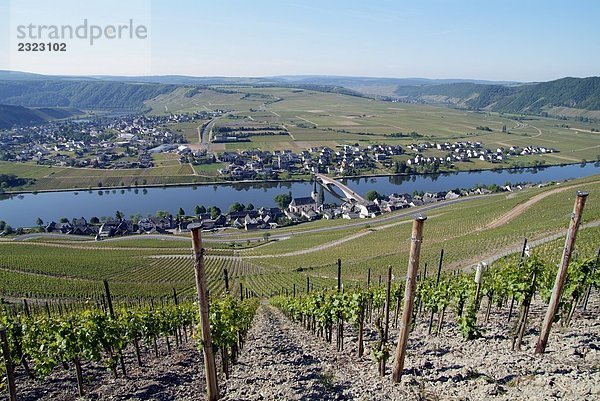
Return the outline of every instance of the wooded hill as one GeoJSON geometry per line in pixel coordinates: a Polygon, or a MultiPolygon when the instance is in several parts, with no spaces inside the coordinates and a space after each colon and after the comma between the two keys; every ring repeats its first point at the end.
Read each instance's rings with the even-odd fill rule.
{"type": "Polygon", "coordinates": [[[600,110],[600,77],[591,77],[587,78],[564,78],[553,81],[533,84],[511,85],[496,85],[469,83],[459,83],[412,86],[399,86],[394,94],[401,99],[426,103],[439,104],[446,104],[473,109],[481,109],[500,112],[531,114],[539,114],[545,112],[554,107],[562,107],[583,110],[600,110]]]}
{"type": "Polygon", "coordinates": [[[49,76],[9,71],[0,71],[0,104],[30,107],[72,107],[82,109],[99,109],[137,112],[144,111],[144,102],[159,95],[171,92],[181,86],[202,88],[207,86],[286,87],[356,96],[364,96],[420,103],[442,105],[477,110],[542,115],[590,116],[600,118],[600,93],[600,77],[576,78],[564,78],[553,81],[538,83],[499,82],[474,80],[436,80],[420,78],[386,78],[319,76],[285,76],[249,78],[221,77],[151,76],[129,77],[98,76],[92,77],[49,76]]]}
{"type": "Polygon", "coordinates": [[[145,100],[150,99],[161,94],[170,92],[175,89],[177,85],[134,83],[110,82],[91,80],[79,80],[53,79],[51,80],[0,80],[0,104],[30,107],[71,107],[88,109],[140,110],[145,100]]]}
{"type": "Polygon", "coordinates": [[[0,128],[8,128],[17,125],[39,124],[50,120],[66,118],[76,115],[83,113],[77,109],[69,108],[43,108],[33,109],[20,106],[4,105],[0,104],[0,128]]]}

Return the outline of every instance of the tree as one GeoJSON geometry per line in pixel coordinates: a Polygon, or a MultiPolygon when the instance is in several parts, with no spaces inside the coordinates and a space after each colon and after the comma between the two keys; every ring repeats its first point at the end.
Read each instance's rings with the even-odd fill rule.
{"type": "Polygon", "coordinates": [[[178,210],[177,215],[180,216],[184,216],[185,214],[185,210],[184,212],[183,208],[180,207],[178,210]]]}
{"type": "Polygon", "coordinates": [[[125,215],[124,214],[123,212],[117,210],[115,214],[116,219],[121,220],[123,219],[125,215]]]}
{"type": "Polygon", "coordinates": [[[246,206],[246,210],[249,211],[255,210],[254,209],[254,205],[252,203],[248,203],[246,206]]]}
{"type": "Polygon", "coordinates": [[[238,202],[236,202],[230,206],[229,211],[232,212],[239,212],[244,211],[244,205],[238,202]]]}
{"type": "Polygon", "coordinates": [[[156,216],[160,218],[167,218],[169,216],[169,212],[167,211],[160,210],[156,212],[156,216]]]}
{"type": "Polygon", "coordinates": [[[197,216],[201,214],[200,207],[199,205],[196,205],[194,209],[195,216],[196,214],[197,216]]]}
{"type": "Polygon", "coordinates": [[[3,231],[5,229],[6,225],[5,221],[1,220],[0,221],[0,231],[3,231]]]}
{"type": "Polygon", "coordinates": [[[221,211],[218,207],[214,206],[213,205],[210,209],[211,219],[215,220],[221,215],[221,211]]]}
{"type": "Polygon", "coordinates": [[[398,164],[397,173],[403,173],[407,172],[408,168],[408,167],[405,161],[402,161],[398,164]]]}
{"type": "MultiPolygon", "coordinates": [[[[98,217],[95,216],[91,218],[90,221],[91,224],[98,224],[100,221],[98,217]]],[[[62,223],[62,218],[61,221],[62,223]]]]}
{"type": "Polygon", "coordinates": [[[274,197],[274,200],[281,209],[286,209],[289,204],[291,203],[292,199],[291,191],[286,194],[286,193],[279,194],[274,197]]]}
{"type": "Polygon", "coordinates": [[[44,223],[42,219],[39,216],[36,220],[36,225],[41,227],[44,223]]]}
{"type": "Polygon", "coordinates": [[[365,194],[365,198],[371,202],[377,199],[380,199],[381,197],[381,196],[378,192],[374,190],[370,190],[365,194]]]}
{"type": "Polygon", "coordinates": [[[68,223],[69,222],[68,218],[64,217],[62,217],[59,221],[64,224],[64,223],[68,223]]]}

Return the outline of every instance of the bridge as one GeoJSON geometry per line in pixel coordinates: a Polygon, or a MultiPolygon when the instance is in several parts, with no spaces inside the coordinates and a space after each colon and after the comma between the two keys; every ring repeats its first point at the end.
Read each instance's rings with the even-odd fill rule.
{"type": "Polygon", "coordinates": [[[365,205],[370,204],[367,200],[357,193],[345,185],[331,178],[321,174],[315,172],[314,177],[323,185],[327,187],[334,186],[342,192],[346,198],[357,203],[365,205]]]}

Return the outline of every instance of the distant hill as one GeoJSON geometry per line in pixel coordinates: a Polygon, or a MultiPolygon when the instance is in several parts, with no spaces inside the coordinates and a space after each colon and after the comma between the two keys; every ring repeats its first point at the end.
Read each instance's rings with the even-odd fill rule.
{"type": "Polygon", "coordinates": [[[439,79],[417,78],[391,78],[369,77],[326,76],[276,76],[271,78],[278,82],[301,84],[332,85],[343,87],[368,95],[384,97],[394,97],[396,88],[404,87],[449,84],[457,83],[498,84],[514,84],[514,82],[474,80],[462,79],[439,79]]]}
{"type": "Polygon", "coordinates": [[[458,79],[396,78],[303,75],[263,77],[199,77],[175,75],[126,77],[110,76],[79,77],[75,76],[52,76],[0,70],[0,104],[17,105],[28,107],[73,107],[83,109],[105,109],[123,111],[143,111],[145,101],[183,86],[205,87],[213,85],[238,85],[256,87],[278,86],[336,93],[355,96],[363,96],[481,110],[539,115],[545,113],[561,116],[590,116],[600,119],[600,77],[578,78],[567,78],[541,83],[528,83],[458,79]]]}
{"type": "Polygon", "coordinates": [[[6,105],[0,104],[0,129],[9,128],[16,126],[38,124],[46,122],[50,120],[67,118],[84,113],[76,109],[69,109],[47,108],[33,109],[20,106],[6,105]]]}
{"type": "Polygon", "coordinates": [[[565,78],[553,81],[519,87],[518,91],[512,95],[498,100],[496,104],[492,105],[492,109],[498,111],[531,113],[536,114],[552,107],[566,107],[575,109],[590,110],[600,110],[600,77],[590,77],[588,78],[565,78]]]}
{"type": "Polygon", "coordinates": [[[169,93],[182,86],[206,87],[210,85],[238,85],[258,87],[280,86],[357,96],[364,96],[360,92],[341,86],[328,84],[283,82],[267,78],[189,77],[181,76],[119,77],[106,77],[102,76],[86,77],[50,76],[4,71],[0,71],[0,104],[17,105],[28,107],[74,107],[82,109],[102,109],[139,112],[144,110],[144,101],[154,98],[159,95],[169,93]]]}
{"type": "Polygon", "coordinates": [[[0,80],[48,80],[51,76],[44,75],[24,72],[14,71],[0,70],[0,80]]]}
{"type": "Polygon", "coordinates": [[[46,79],[0,80],[0,104],[17,105],[28,107],[72,107],[84,109],[110,109],[140,111],[145,100],[150,99],[161,94],[173,91],[178,86],[174,85],[135,83],[111,82],[92,80],[75,80],[60,78],[46,79]]]}
{"type": "Polygon", "coordinates": [[[554,81],[532,84],[510,85],[485,85],[473,83],[459,83],[436,85],[400,86],[394,91],[397,97],[405,100],[435,104],[443,104],[474,109],[480,109],[501,112],[531,114],[547,113],[561,115],[560,109],[587,111],[600,111],[600,77],[590,77],[588,78],[564,78],[554,81]]]}

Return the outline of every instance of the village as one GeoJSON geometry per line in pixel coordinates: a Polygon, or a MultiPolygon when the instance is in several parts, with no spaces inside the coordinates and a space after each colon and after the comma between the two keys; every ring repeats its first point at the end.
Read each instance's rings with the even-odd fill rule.
{"type": "Polygon", "coordinates": [[[148,168],[154,166],[153,154],[182,150],[181,146],[187,140],[179,133],[167,127],[171,124],[206,120],[221,115],[222,111],[178,114],[171,114],[167,116],[138,115],[111,117],[99,117],[51,122],[46,124],[14,128],[0,132],[0,160],[16,162],[34,162],[41,165],[68,167],[110,169],[139,168],[148,168]]]}
{"type": "Polygon", "coordinates": [[[557,150],[553,148],[541,147],[530,145],[522,148],[513,146],[506,148],[500,147],[495,150],[484,148],[480,142],[460,141],[452,143],[446,142],[442,143],[428,142],[408,145],[406,148],[418,153],[415,157],[408,159],[406,163],[410,166],[433,164],[433,163],[444,164],[458,162],[466,162],[472,159],[476,159],[493,163],[499,163],[511,156],[525,156],[539,154],[555,153],[557,150]],[[448,153],[442,157],[428,157],[421,155],[429,149],[436,149],[448,153]]]}
{"type": "Polygon", "coordinates": [[[275,200],[281,207],[261,207],[256,210],[253,204],[243,205],[235,202],[226,213],[215,206],[207,208],[198,204],[192,214],[186,214],[182,208],[174,215],[164,211],[157,212],[155,216],[134,216],[127,220],[118,210],[115,217],[91,217],[88,222],[84,217],[71,219],[63,218],[58,222],[53,221],[44,223],[38,218],[38,231],[74,235],[93,236],[98,240],[119,236],[142,234],[176,234],[188,232],[188,226],[193,223],[200,223],[204,231],[213,231],[229,229],[250,230],[268,230],[323,219],[368,219],[398,210],[452,200],[462,197],[485,195],[497,192],[511,192],[534,186],[531,184],[479,187],[470,190],[458,189],[448,191],[381,195],[372,190],[366,194],[367,200],[358,202],[340,196],[341,204],[332,203],[328,204],[324,203],[324,186],[315,182],[310,196],[292,197],[291,193],[278,195],[275,200]]]}
{"type": "Polygon", "coordinates": [[[277,179],[283,171],[292,174],[311,174],[320,173],[335,176],[357,175],[364,171],[374,169],[379,164],[395,173],[438,172],[442,166],[451,170],[456,162],[468,162],[475,159],[492,163],[499,163],[505,161],[510,157],[514,157],[558,152],[552,148],[533,146],[490,149],[484,148],[480,142],[468,142],[440,143],[429,142],[417,144],[410,144],[406,148],[416,156],[400,159],[396,156],[407,154],[400,145],[374,144],[365,146],[353,145],[339,145],[335,150],[328,147],[312,147],[297,154],[289,150],[276,151],[247,150],[236,152],[223,152],[217,156],[217,160],[229,164],[217,171],[221,176],[232,180],[277,179]],[[423,153],[433,149],[446,152],[444,156],[427,156],[423,153]]]}
{"type": "MultiPolygon", "coordinates": [[[[476,160],[492,163],[502,163],[513,157],[555,153],[556,149],[532,145],[521,147],[512,146],[487,149],[479,142],[462,141],[437,143],[427,142],[408,144],[404,150],[402,146],[383,143],[369,144],[339,144],[333,148],[326,146],[318,147],[314,146],[297,152],[288,149],[268,151],[259,149],[210,151],[210,147],[192,145],[178,130],[171,129],[179,123],[195,122],[203,127],[227,111],[221,110],[159,116],[145,115],[123,116],[60,121],[35,126],[15,128],[0,132],[0,160],[18,162],[34,162],[40,165],[83,168],[116,169],[149,168],[154,167],[160,154],[173,154],[178,163],[195,165],[217,163],[221,165],[217,172],[219,179],[231,181],[288,179],[291,175],[301,175],[319,173],[335,176],[359,175],[375,171],[394,173],[433,172],[456,169],[456,164],[476,160]]],[[[254,128],[247,135],[263,135],[254,128]]],[[[218,135],[213,135],[212,142],[218,142],[218,135]]],[[[232,127],[218,127],[221,131],[232,127]]]]}

